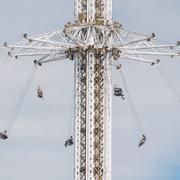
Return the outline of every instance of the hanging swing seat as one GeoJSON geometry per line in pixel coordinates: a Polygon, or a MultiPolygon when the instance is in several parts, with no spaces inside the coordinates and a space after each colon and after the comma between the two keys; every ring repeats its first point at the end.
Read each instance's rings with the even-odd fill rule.
{"type": "Polygon", "coordinates": [[[123,101],[125,99],[122,88],[120,88],[116,86],[114,88],[114,96],[120,97],[118,96],[122,97],[123,101]]]}
{"type": "Polygon", "coordinates": [[[0,139],[4,140],[8,139],[7,130],[3,131],[5,132],[0,132],[0,139]]]}
{"type": "Polygon", "coordinates": [[[144,145],[144,144],[146,141],[146,137],[143,133],[142,138],[139,143],[139,148],[144,145]]]}
{"type": "Polygon", "coordinates": [[[43,92],[41,88],[39,87],[38,86],[37,92],[37,96],[42,99],[43,99],[43,92]]]}
{"type": "Polygon", "coordinates": [[[74,144],[72,136],[67,140],[65,142],[65,147],[72,146],[74,144]]]}

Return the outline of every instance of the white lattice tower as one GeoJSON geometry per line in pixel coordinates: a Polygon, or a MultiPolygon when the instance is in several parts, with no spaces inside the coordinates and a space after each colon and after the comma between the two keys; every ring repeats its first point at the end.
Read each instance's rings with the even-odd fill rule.
{"type": "Polygon", "coordinates": [[[179,40],[176,44],[164,44],[160,41],[155,41],[155,34],[147,35],[126,31],[120,23],[112,21],[112,0],[75,0],[75,23],[66,23],[63,30],[59,30],[33,37],[24,34],[25,41],[10,45],[4,42],[4,46],[8,49],[8,54],[11,58],[32,57],[34,62],[40,66],[46,63],[69,59],[74,61],[75,105],[74,132],[74,139],[75,143],[74,150],[74,180],[111,180],[111,93],[111,67],[114,66],[120,68],[120,60],[128,60],[146,63],[156,65],[160,63],[159,56],[165,56],[173,58],[180,55],[176,48],[180,46],[179,40]]]}
{"type": "MultiPolygon", "coordinates": [[[[76,97],[75,132],[75,180],[111,180],[111,170],[111,76],[110,63],[111,55],[102,48],[98,48],[96,49],[93,47],[95,43],[93,36],[97,36],[97,40],[100,42],[104,35],[102,32],[96,33],[93,27],[89,29],[89,48],[76,54],[75,63],[75,67],[76,97]]],[[[107,0],[77,0],[75,10],[76,14],[75,19],[80,26],[84,24],[95,25],[101,25],[110,24],[112,21],[112,2],[107,0]]],[[[106,41],[110,41],[109,37],[106,41]]],[[[86,35],[86,33],[82,36],[86,35]]]]}

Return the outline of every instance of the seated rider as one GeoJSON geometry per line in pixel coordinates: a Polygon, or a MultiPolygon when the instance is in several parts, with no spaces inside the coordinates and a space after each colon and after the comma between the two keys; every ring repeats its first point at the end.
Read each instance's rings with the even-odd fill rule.
{"type": "Polygon", "coordinates": [[[73,139],[73,138],[74,137],[70,136],[69,142],[72,146],[74,144],[73,139]]]}
{"type": "Polygon", "coordinates": [[[142,138],[139,143],[139,147],[141,147],[146,141],[146,137],[143,133],[142,138]]]}
{"type": "Polygon", "coordinates": [[[71,135],[69,139],[65,141],[65,147],[70,146],[72,146],[74,144],[73,139],[73,137],[71,135]]]}
{"type": "Polygon", "coordinates": [[[124,101],[125,99],[122,88],[119,88],[116,84],[114,87],[114,95],[116,96],[120,96],[124,101]]]}
{"type": "Polygon", "coordinates": [[[5,131],[0,133],[0,139],[4,139],[2,140],[8,139],[7,130],[5,130],[5,131]]]}
{"type": "Polygon", "coordinates": [[[43,92],[40,87],[40,85],[37,90],[37,95],[39,98],[43,98],[43,92]]]}

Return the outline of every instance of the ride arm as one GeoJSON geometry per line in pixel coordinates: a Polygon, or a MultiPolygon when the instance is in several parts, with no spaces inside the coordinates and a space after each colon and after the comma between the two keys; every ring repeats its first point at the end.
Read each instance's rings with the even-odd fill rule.
{"type": "Polygon", "coordinates": [[[26,40],[19,43],[13,44],[4,43],[4,46],[7,50],[8,54],[11,58],[28,57],[33,57],[33,61],[35,59],[41,59],[42,64],[44,59],[46,63],[48,62],[52,62],[54,57],[56,60],[60,59],[60,60],[68,58],[67,53],[71,49],[75,48],[76,46],[70,38],[66,37],[63,31],[54,31],[56,32],[49,33],[42,35],[34,37],[30,37],[26,34],[22,37],[26,40]]]}
{"type": "Polygon", "coordinates": [[[170,43],[164,44],[164,43],[160,41],[155,39],[155,35],[153,32],[151,36],[136,33],[132,32],[128,32],[123,30],[122,32],[116,32],[116,35],[117,39],[114,48],[118,50],[120,53],[120,58],[121,58],[134,61],[145,62],[149,63],[152,65],[157,64],[160,62],[159,58],[162,57],[170,57],[172,58],[180,56],[180,41],[178,41],[174,44],[170,43]],[[125,34],[124,36],[121,34],[125,34]]]}

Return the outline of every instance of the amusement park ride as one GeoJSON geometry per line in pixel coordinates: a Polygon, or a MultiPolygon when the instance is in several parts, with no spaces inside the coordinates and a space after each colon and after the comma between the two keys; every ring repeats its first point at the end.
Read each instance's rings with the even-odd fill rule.
{"type": "MultiPolygon", "coordinates": [[[[111,102],[112,94],[125,100],[128,99],[131,106],[132,112],[137,120],[136,111],[132,100],[127,88],[122,66],[120,61],[128,61],[126,60],[136,61],[158,67],[165,76],[170,87],[175,90],[173,85],[164,70],[160,66],[160,57],[165,56],[172,58],[180,56],[178,49],[180,46],[180,40],[173,44],[164,44],[156,39],[155,33],[148,35],[128,31],[118,22],[112,20],[112,0],[75,0],[75,19],[73,23],[69,22],[65,24],[63,29],[37,36],[32,36],[24,34],[24,41],[15,44],[3,43],[6,49],[9,57],[9,61],[13,58],[21,58],[32,57],[33,67],[26,85],[23,98],[24,98],[29,88],[35,72],[38,66],[43,66],[43,64],[57,61],[68,60],[74,61],[74,70],[75,98],[74,102],[75,108],[74,130],[75,128],[74,136],[69,138],[65,143],[65,147],[74,145],[74,180],[111,180],[111,102]],[[125,89],[116,85],[112,85],[112,81],[111,76],[113,68],[121,73],[121,76],[125,89]],[[128,93],[126,98],[124,92],[128,93]]],[[[8,139],[8,129],[0,134],[1,139],[8,139]]],[[[37,92],[38,98],[43,98],[43,90],[38,86],[37,92]]],[[[142,133],[142,138],[139,143],[139,147],[143,145],[146,140],[146,136],[142,133]]],[[[24,101],[18,106],[17,111],[18,113],[24,101]]]]}

